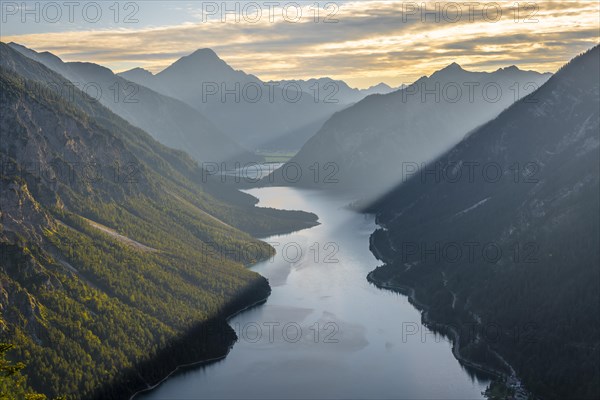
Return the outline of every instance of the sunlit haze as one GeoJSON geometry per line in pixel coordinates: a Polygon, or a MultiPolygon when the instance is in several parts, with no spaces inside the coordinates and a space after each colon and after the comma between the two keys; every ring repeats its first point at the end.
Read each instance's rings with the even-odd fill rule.
{"type": "MultiPolygon", "coordinates": [[[[138,1],[134,3],[122,3],[118,12],[108,3],[102,3],[100,16],[94,8],[73,7],[71,20],[67,10],[46,9],[47,17],[34,24],[35,14],[23,13],[22,2],[2,2],[2,41],[19,43],[39,51],[49,51],[68,61],[86,61],[98,63],[119,72],[139,66],[157,73],[179,58],[199,48],[211,48],[230,65],[266,80],[309,78],[325,76],[344,80],[354,87],[366,87],[383,82],[395,87],[415,80],[453,62],[473,71],[489,71],[511,65],[542,72],[554,72],[569,59],[597,43],[599,26],[598,13],[599,2],[592,1],[498,2],[494,3],[466,2],[343,1],[339,2],[257,2],[250,6],[237,2],[167,2],[138,1]]],[[[36,2],[25,2],[25,10],[35,10],[36,2]]]]}

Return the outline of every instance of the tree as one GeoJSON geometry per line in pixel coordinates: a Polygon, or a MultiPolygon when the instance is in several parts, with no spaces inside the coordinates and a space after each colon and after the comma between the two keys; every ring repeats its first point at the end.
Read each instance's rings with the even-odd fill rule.
{"type": "Polygon", "coordinates": [[[31,392],[27,387],[26,378],[19,372],[26,366],[21,362],[14,363],[6,359],[6,354],[13,346],[12,344],[0,343],[0,400],[15,400],[19,399],[32,400],[44,400],[48,399],[45,395],[31,392]]]}

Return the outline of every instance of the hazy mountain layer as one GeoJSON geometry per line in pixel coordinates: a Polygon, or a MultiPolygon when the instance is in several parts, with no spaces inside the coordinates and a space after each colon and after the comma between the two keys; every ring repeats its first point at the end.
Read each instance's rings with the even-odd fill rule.
{"type": "Polygon", "coordinates": [[[321,124],[335,112],[373,93],[382,93],[391,90],[388,86],[380,85],[363,91],[349,88],[344,82],[326,78],[306,81],[294,80],[275,82],[264,82],[255,76],[234,69],[221,59],[211,49],[200,49],[190,55],[180,59],[164,70],[154,75],[148,71],[138,68],[118,74],[127,79],[183,101],[202,111],[207,116],[222,130],[229,133],[236,140],[251,149],[274,149],[297,150],[320,128],[321,124]]]}
{"type": "Polygon", "coordinates": [[[600,288],[599,223],[597,216],[599,207],[600,119],[599,47],[595,48],[569,63],[538,90],[520,101],[473,133],[428,168],[438,174],[418,173],[370,208],[382,226],[372,237],[372,250],[387,264],[373,272],[369,277],[379,284],[398,287],[407,286],[415,288],[419,301],[429,306],[428,314],[432,319],[461,329],[461,353],[477,361],[501,365],[497,353],[511,364],[530,389],[547,399],[600,397],[600,288]]]}
{"type": "Polygon", "coordinates": [[[536,89],[547,80],[550,75],[518,70],[515,66],[501,69],[492,73],[465,71],[455,63],[427,77],[423,77],[408,87],[386,95],[372,95],[331,117],[290,162],[274,175],[278,183],[285,183],[336,189],[352,189],[373,199],[394,187],[407,172],[436,157],[457,143],[470,131],[493,118],[519,98],[536,89]],[[295,173],[300,168],[303,177],[295,183],[295,173]]]}
{"type": "MultiPolygon", "coordinates": [[[[70,62],[66,63],[56,56],[48,52],[40,53],[11,42],[12,48],[52,69],[70,81],[74,86],[60,86],[57,88],[67,93],[74,87],[82,90],[115,113],[134,125],[148,132],[157,140],[170,147],[185,151],[199,162],[246,161],[256,160],[255,156],[221,131],[199,111],[181,101],[161,94],[144,86],[140,83],[134,83],[114,74],[111,70],[93,63],[70,62]]],[[[57,87],[57,82],[46,82],[47,87],[57,87]]],[[[1,65],[6,65],[6,61],[1,65]]]]}

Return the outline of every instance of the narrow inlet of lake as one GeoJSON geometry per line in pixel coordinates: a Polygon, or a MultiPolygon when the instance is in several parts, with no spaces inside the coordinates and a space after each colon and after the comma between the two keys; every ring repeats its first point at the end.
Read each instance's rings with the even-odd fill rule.
{"type": "Polygon", "coordinates": [[[265,238],[278,252],[273,259],[256,264],[252,269],[269,279],[273,291],[265,304],[241,313],[228,321],[240,337],[227,357],[220,361],[176,374],[154,390],[135,398],[144,400],[171,399],[336,399],[480,399],[489,381],[479,379],[465,370],[453,356],[449,340],[432,332],[421,324],[420,313],[410,304],[405,296],[379,289],[367,282],[366,275],[379,264],[369,250],[369,236],[376,228],[373,217],[360,214],[345,208],[351,200],[330,197],[321,192],[284,187],[249,189],[250,194],[260,199],[259,206],[308,211],[318,214],[321,225],[291,234],[265,238]]]}

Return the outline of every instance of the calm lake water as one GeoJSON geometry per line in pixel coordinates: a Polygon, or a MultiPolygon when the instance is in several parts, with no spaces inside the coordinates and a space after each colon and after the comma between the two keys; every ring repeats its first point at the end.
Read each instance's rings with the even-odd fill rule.
{"type": "Polygon", "coordinates": [[[229,321],[238,334],[239,340],[224,360],[176,374],[150,393],[135,397],[142,400],[209,399],[359,398],[404,399],[479,399],[489,381],[478,379],[466,371],[453,356],[449,340],[433,333],[421,325],[419,313],[404,296],[377,288],[366,281],[366,274],[379,264],[369,250],[369,236],[376,228],[373,218],[356,213],[345,208],[349,201],[328,197],[321,192],[284,187],[248,190],[260,200],[259,206],[310,211],[318,214],[321,225],[296,233],[265,238],[277,249],[277,255],[271,260],[257,264],[253,270],[268,278],[273,290],[265,304],[244,312],[229,321]]]}

